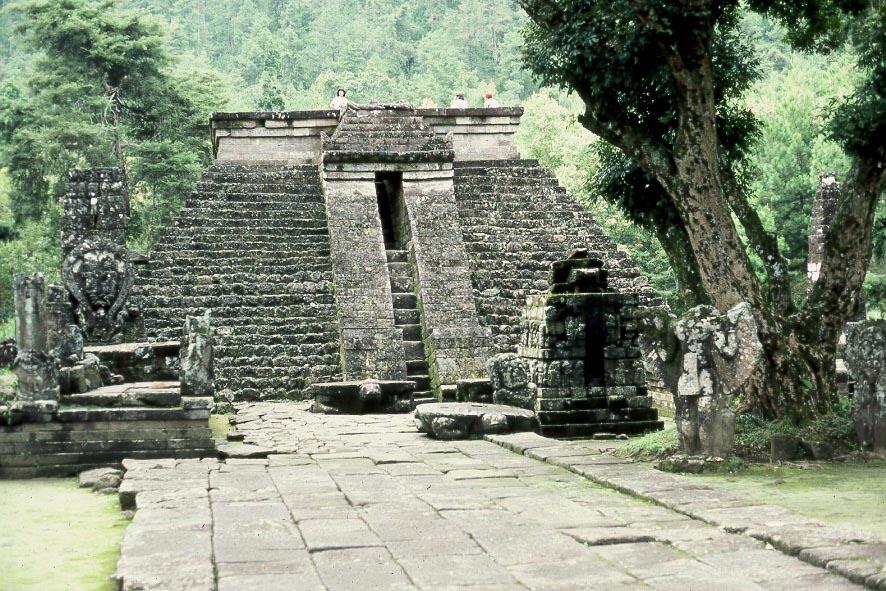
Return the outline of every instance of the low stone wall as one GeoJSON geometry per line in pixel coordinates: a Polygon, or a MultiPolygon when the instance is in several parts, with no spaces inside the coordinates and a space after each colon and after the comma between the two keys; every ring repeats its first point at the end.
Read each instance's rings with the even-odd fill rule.
{"type": "Polygon", "coordinates": [[[44,423],[30,423],[0,427],[0,478],[25,478],[47,476],[69,476],[91,468],[106,466],[120,466],[124,457],[137,459],[215,457],[214,443],[207,421],[209,411],[166,408],[120,408],[116,409],[75,409],[59,411],[56,421],[44,423]]]}
{"type": "Polygon", "coordinates": [[[452,134],[452,141],[456,161],[464,161],[494,159],[519,159],[519,153],[514,143],[514,135],[518,128],[523,111],[523,107],[503,107],[490,109],[482,108],[454,109],[420,109],[416,112],[440,135],[452,134]]]}
{"type": "MultiPolygon", "coordinates": [[[[306,164],[319,162],[321,154],[321,131],[331,135],[339,124],[339,112],[334,110],[315,110],[311,111],[213,113],[210,118],[211,138],[218,163],[277,163],[306,164]]],[[[523,112],[523,107],[453,109],[419,109],[415,111],[440,137],[451,133],[456,161],[518,158],[519,154],[513,141],[523,112]]]]}
{"type": "Polygon", "coordinates": [[[318,110],[314,111],[213,113],[210,117],[211,138],[218,163],[279,163],[306,164],[318,162],[321,150],[320,137],[321,132],[332,133],[338,124],[340,112],[333,110],[318,110]]]}

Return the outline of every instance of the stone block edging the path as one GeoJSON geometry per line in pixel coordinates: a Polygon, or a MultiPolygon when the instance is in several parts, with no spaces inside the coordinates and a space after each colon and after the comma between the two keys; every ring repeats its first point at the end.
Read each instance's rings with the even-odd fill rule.
{"type": "Polygon", "coordinates": [[[486,440],[523,455],[561,467],[601,485],[632,495],[720,528],[729,533],[742,534],[767,543],[784,553],[816,566],[823,567],[869,589],[886,591],[886,542],[870,534],[854,532],[828,526],[821,522],[798,515],[782,507],[757,503],[698,483],[689,478],[659,471],[624,458],[608,455],[581,443],[548,439],[532,432],[503,435],[486,435],[486,440]]]}

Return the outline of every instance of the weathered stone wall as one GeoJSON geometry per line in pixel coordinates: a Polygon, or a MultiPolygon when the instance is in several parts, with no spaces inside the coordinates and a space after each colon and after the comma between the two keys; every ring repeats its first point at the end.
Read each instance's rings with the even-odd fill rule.
{"type": "Polygon", "coordinates": [[[332,132],[338,124],[339,112],[332,110],[277,112],[213,113],[210,118],[211,136],[218,163],[279,163],[302,164],[319,162],[321,150],[320,135],[322,131],[332,132]]]}
{"type": "MultiPolygon", "coordinates": [[[[339,112],[331,110],[271,112],[213,113],[211,117],[212,140],[218,162],[245,163],[283,163],[298,164],[319,162],[321,158],[321,132],[332,133],[339,123],[339,112]]],[[[455,153],[455,160],[473,160],[515,158],[519,157],[513,140],[523,112],[522,106],[490,109],[473,108],[465,109],[418,109],[413,112],[431,126],[440,139],[451,133],[451,147],[455,153]]]]}
{"type": "Polygon", "coordinates": [[[70,170],[69,175],[68,191],[63,200],[63,217],[61,223],[62,252],[65,257],[89,238],[102,238],[121,246],[125,244],[125,238],[128,221],[128,200],[122,172],[117,168],[94,168],[81,170],[70,170]]]}
{"type": "Polygon", "coordinates": [[[211,310],[216,336],[215,357],[216,391],[221,398],[254,399],[268,397],[300,397],[303,389],[314,382],[341,378],[339,349],[340,335],[335,306],[329,235],[319,172],[316,166],[244,166],[218,164],[208,169],[176,221],[150,254],[150,263],[140,269],[135,294],[140,298],[147,335],[157,341],[179,340],[185,318],[211,310]]]}
{"type": "Polygon", "coordinates": [[[513,140],[523,113],[523,107],[503,107],[491,109],[479,108],[457,109],[419,109],[418,114],[423,117],[426,123],[434,128],[435,132],[439,135],[451,134],[452,142],[456,161],[463,161],[497,159],[519,159],[519,153],[513,140]]]}
{"type": "Polygon", "coordinates": [[[403,172],[403,194],[410,224],[410,232],[425,334],[433,366],[440,384],[455,384],[459,379],[485,377],[485,361],[492,353],[489,329],[480,326],[474,301],[469,268],[453,190],[452,170],[403,172]]]}
{"type": "Polygon", "coordinates": [[[549,288],[548,277],[552,263],[576,248],[585,248],[603,260],[609,272],[609,285],[618,292],[638,294],[640,305],[660,305],[662,301],[626,255],[618,250],[599,228],[588,211],[558,185],[555,179],[531,160],[455,163],[455,194],[473,281],[474,296],[482,325],[491,328],[495,347],[500,352],[515,352],[521,333],[521,313],[527,296],[546,292],[549,288]]]}
{"type": "Polygon", "coordinates": [[[405,377],[406,369],[402,345],[402,330],[394,326],[392,295],[375,187],[375,174],[372,170],[343,172],[326,170],[324,176],[327,214],[330,226],[330,242],[335,282],[335,296],[342,336],[342,358],[344,375],[348,379],[376,378],[397,380],[405,377]]]}

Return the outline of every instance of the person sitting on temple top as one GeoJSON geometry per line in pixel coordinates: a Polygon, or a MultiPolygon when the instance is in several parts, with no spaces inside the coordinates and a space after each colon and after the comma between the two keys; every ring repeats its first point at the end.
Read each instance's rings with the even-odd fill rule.
{"type": "Polygon", "coordinates": [[[338,88],[335,96],[330,103],[330,107],[343,113],[349,108],[356,108],[356,105],[346,98],[346,90],[342,88],[338,88]]]}
{"type": "Polygon", "coordinates": [[[468,102],[465,99],[464,93],[459,92],[454,95],[452,102],[450,106],[452,108],[468,108],[469,106],[468,102]]]}
{"type": "Polygon", "coordinates": [[[484,108],[498,108],[502,105],[494,98],[492,92],[486,92],[484,96],[484,108]]]}

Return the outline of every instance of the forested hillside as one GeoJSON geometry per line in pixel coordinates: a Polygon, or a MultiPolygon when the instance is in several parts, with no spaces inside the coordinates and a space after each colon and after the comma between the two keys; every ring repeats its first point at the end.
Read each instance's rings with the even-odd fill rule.
{"type": "MultiPolygon", "coordinates": [[[[132,244],[147,249],[174,215],[211,156],[206,121],[211,110],[279,110],[325,108],[337,86],[349,88],[349,97],[358,102],[404,100],[447,106],[454,91],[465,91],[471,104],[481,105],[483,92],[492,89],[503,104],[525,104],[526,113],[519,141],[525,156],[538,158],[593,210],[603,226],[637,262],[677,309],[680,305],[673,273],[653,234],[635,226],[601,195],[596,177],[601,157],[598,142],[576,122],[582,103],[553,89],[539,90],[522,64],[521,45],[525,14],[510,0],[348,0],[322,3],[306,0],[26,0],[0,5],[0,145],[0,326],[10,313],[9,276],[14,271],[43,270],[52,275],[57,267],[58,202],[68,167],[111,164],[124,157],[133,201],[132,244]],[[114,73],[113,94],[108,92],[108,72],[114,73]]],[[[838,148],[821,135],[822,115],[830,99],[850,92],[854,80],[853,57],[841,54],[829,58],[795,53],[781,42],[781,31],[758,16],[748,16],[743,25],[762,56],[758,82],[747,96],[734,99],[752,110],[762,123],[756,147],[747,159],[747,179],[769,229],[777,232],[789,260],[798,298],[802,296],[806,230],[818,175],[823,170],[845,171],[846,161],[838,148]]],[[[869,301],[876,306],[884,300],[884,215],[879,215],[879,249],[867,281],[869,301]]]]}

